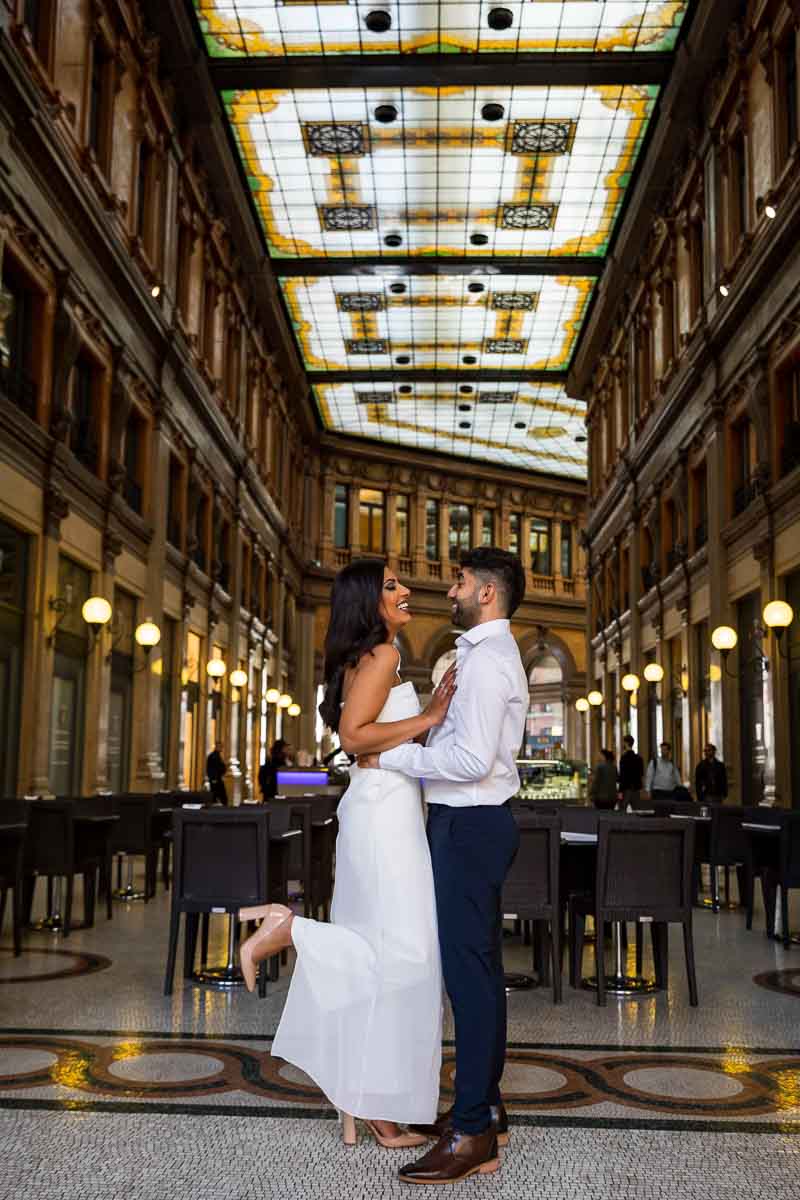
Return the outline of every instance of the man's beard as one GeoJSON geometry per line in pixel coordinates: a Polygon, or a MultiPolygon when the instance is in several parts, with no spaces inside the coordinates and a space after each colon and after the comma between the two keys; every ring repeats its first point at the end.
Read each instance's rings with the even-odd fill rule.
{"type": "Polygon", "coordinates": [[[480,607],[477,601],[477,597],[473,597],[471,601],[454,601],[453,606],[452,623],[457,628],[468,630],[472,628],[477,622],[480,607]]]}

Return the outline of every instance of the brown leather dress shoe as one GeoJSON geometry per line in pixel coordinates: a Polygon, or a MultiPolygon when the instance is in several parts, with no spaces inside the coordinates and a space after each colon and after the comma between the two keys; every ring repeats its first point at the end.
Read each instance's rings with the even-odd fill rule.
{"type": "MultiPolygon", "coordinates": [[[[432,1125],[409,1125],[409,1130],[433,1140],[438,1140],[444,1133],[452,1128],[452,1115],[453,1111],[452,1107],[444,1113],[442,1113],[432,1125]]],[[[507,1146],[509,1141],[509,1125],[508,1116],[504,1104],[490,1106],[490,1115],[492,1126],[497,1136],[498,1146],[503,1147],[507,1146]]]]}
{"type": "Polygon", "coordinates": [[[500,1163],[498,1155],[497,1135],[491,1125],[486,1131],[475,1135],[464,1134],[452,1129],[445,1132],[427,1154],[416,1162],[408,1164],[399,1170],[399,1179],[404,1182],[419,1184],[447,1184],[459,1182],[476,1173],[489,1174],[498,1170],[500,1163]]]}

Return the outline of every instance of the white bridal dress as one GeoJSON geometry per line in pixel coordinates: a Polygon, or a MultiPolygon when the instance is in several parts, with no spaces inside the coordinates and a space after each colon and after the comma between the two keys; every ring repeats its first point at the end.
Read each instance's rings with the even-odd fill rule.
{"type": "MultiPolygon", "coordinates": [[[[340,826],[336,848],[336,874],[330,924],[295,916],[292,932],[297,958],[283,1014],[271,1052],[305,1071],[338,1109],[356,1116],[407,1123],[429,1123],[437,1116],[441,1054],[441,972],[431,863],[425,830],[419,783],[392,770],[354,768],[338,810],[340,826]]],[[[384,723],[418,715],[420,706],[412,683],[393,687],[377,720],[384,723]]]]}

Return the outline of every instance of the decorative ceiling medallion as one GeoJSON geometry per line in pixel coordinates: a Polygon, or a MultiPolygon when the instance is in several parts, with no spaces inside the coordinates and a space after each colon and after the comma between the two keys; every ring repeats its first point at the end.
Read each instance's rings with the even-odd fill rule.
{"type": "Polygon", "coordinates": [[[484,343],[484,352],[488,354],[508,354],[521,355],[526,352],[528,343],[526,339],[498,338],[488,338],[484,343]]]}
{"type": "Polygon", "coordinates": [[[380,338],[354,338],[345,340],[345,350],[348,355],[388,354],[390,350],[388,341],[380,338]]]}
{"type": "Polygon", "coordinates": [[[531,204],[514,204],[502,204],[500,211],[498,225],[504,229],[535,230],[548,230],[554,228],[558,210],[557,205],[545,203],[531,204]]]}
{"type": "Polygon", "coordinates": [[[385,299],[383,295],[378,293],[338,293],[336,298],[338,310],[345,312],[376,312],[385,310],[385,299]]]}
{"type": "Polygon", "coordinates": [[[539,293],[501,292],[495,292],[491,297],[491,309],[498,311],[534,311],[538,305],[539,293]]]}
{"type": "Polygon", "coordinates": [[[313,157],[363,156],[369,153],[369,131],[367,126],[361,123],[341,122],[309,122],[302,125],[302,133],[307,153],[313,157]]]}
{"type": "Polygon", "coordinates": [[[369,205],[320,205],[319,210],[321,225],[324,230],[334,232],[370,230],[375,229],[375,212],[373,207],[369,205]]]}
{"type": "Polygon", "coordinates": [[[571,153],[577,126],[574,120],[562,120],[537,119],[535,120],[516,120],[511,124],[508,134],[508,152],[515,155],[559,155],[571,153]]]}
{"type": "Polygon", "coordinates": [[[476,0],[453,4],[438,0],[419,0],[398,5],[394,21],[375,22],[364,16],[364,6],[343,0],[210,0],[193,0],[209,54],[222,57],[241,56],[320,55],[394,53],[589,52],[607,54],[614,51],[663,52],[673,50],[689,0],[539,0],[515,5],[512,23],[496,27],[476,0]]]}

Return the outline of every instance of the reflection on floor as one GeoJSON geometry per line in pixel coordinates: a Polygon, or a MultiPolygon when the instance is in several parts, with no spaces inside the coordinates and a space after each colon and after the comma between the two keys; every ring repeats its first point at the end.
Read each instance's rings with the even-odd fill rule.
{"type": "MultiPolygon", "coordinates": [[[[353,1153],[338,1140],[335,1114],[309,1078],[268,1053],[291,973],[287,967],[263,1003],[243,992],[223,993],[177,979],[173,997],[162,996],[168,903],[161,889],[150,904],[116,905],[113,920],[69,936],[29,933],[23,957],[14,959],[6,942],[0,949],[0,1140],[26,1149],[4,1163],[0,1200],[21,1194],[39,1200],[105,1200],[128,1195],[140,1200],[244,1200],[248,1197],[385,1197],[406,1194],[395,1173],[403,1157],[363,1141],[353,1153]]],[[[596,1007],[592,993],[565,988],[565,1004],[555,1008],[546,989],[512,994],[509,1004],[509,1057],[503,1087],[515,1128],[500,1174],[455,1187],[455,1196],[480,1193],[500,1197],[657,1198],[800,1197],[797,1166],[800,1153],[800,946],[787,951],[764,936],[762,914],[749,934],[740,913],[697,911],[695,932],[701,1007],[689,1009],[679,938],[673,936],[669,993],[596,1007]]],[[[446,1103],[453,1086],[452,1029],[446,1024],[441,1096],[446,1103]]],[[[528,951],[511,938],[505,949],[508,969],[529,970],[528,951]]],[[[224,959],[225,920],[219,916],[212,931],[211,955],[224,959]]]]}

